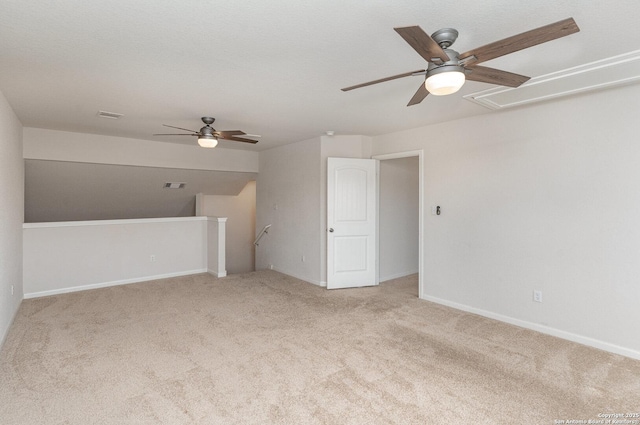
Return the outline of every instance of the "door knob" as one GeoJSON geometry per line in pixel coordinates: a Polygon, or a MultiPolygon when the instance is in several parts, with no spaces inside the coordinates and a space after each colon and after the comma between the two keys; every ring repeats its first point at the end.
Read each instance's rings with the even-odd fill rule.
{"type": "Polygon", "coordinates": [[[334,229],[333,228],[329,228],[329,232],[334,232],[334,229]]]}

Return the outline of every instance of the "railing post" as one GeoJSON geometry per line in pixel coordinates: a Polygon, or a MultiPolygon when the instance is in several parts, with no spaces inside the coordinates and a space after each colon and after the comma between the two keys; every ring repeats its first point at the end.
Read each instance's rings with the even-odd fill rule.
{"type": "Polygon", "coordinates": [[[217,277],[224,277],[227,275],[226,266],[226,225],[227,217],[208,217],[207,224],[207,268],[209,273],[217,277]]]}

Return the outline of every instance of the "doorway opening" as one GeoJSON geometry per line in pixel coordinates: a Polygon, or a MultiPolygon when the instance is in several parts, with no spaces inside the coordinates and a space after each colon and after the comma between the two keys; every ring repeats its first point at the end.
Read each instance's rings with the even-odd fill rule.
{"type": "Polygon", "coordinates": [[[423,298],[424,259],[423,254],[423,222],[424,218],[423,199],[423,150],[372,156],[379,161],[378,186],[378,242],[377,246],[378,260],[378,274],[380,282],[396,279],[417,274],[417,293],[419,298],[423,298]]]}

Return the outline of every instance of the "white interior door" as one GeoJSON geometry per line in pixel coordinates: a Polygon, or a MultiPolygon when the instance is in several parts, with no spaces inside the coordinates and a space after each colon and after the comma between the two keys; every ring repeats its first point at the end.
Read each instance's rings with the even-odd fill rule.
{"type": "Polygon", "coordinates": [[[332,289],[377,285],[376,242],[377,221],[376,217],[377,175],[377,161],[372,159],[336,158],[328,158],[327,213],[327,288],[332,289]]]}

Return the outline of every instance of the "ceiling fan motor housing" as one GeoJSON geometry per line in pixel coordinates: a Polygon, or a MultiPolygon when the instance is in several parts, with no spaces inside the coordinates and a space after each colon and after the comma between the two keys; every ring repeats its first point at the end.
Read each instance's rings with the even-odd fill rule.
{"type": "Polygon", "coordinates": [[[206,137],[204,138],[213,137],[213,128],[209,127],[209,125],[206,126],[201,128],[200,131],[200,135],[206,137]]]}
{"type": "Polygon", "coordinates": [[[200,129],[199,134],[200,137],[206,139],[211,139],[215,138],[214,134],[213,134],[215,130],[211,127],[210,126],[215,120],[215,118],[211,117],[202,117],[201,119],[206,125],[200,129]]]}
{"type": "Polygon", "coordinates": [[[429,62],[426,77],[437,74],[443,72],[447,72],[456,71],[464,73],[465,72],[464,68],[460,63],[458,58],[459,54],[457,51],[450,49],[444,49],[444,51],[450,60],[445,62],[438,61],[434,62],[429,62]]]}

